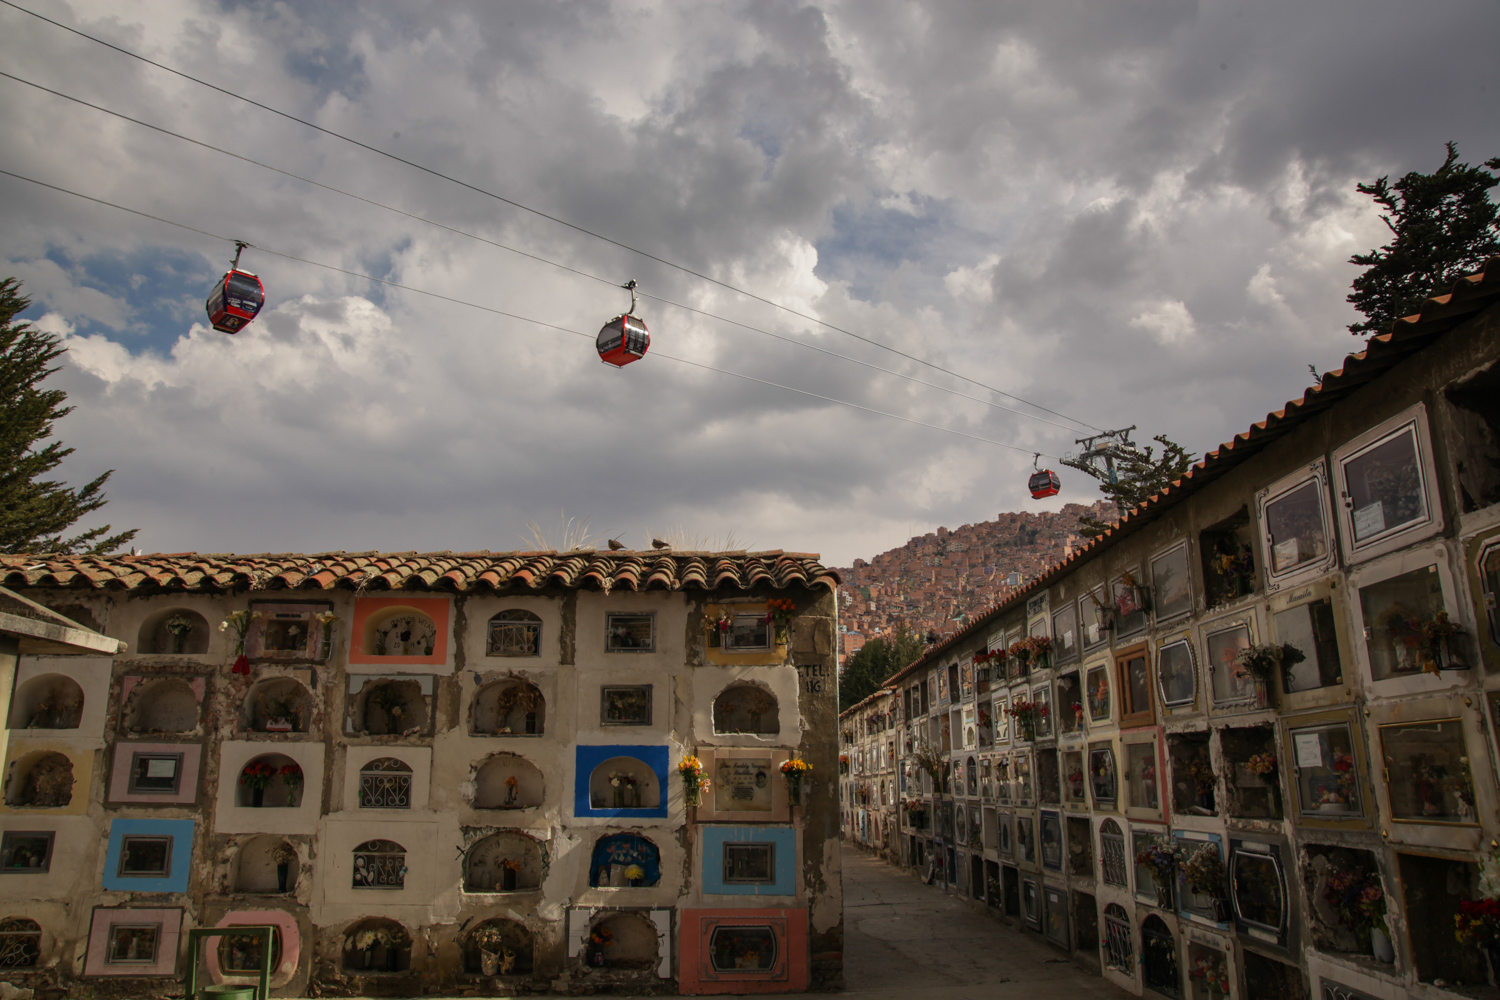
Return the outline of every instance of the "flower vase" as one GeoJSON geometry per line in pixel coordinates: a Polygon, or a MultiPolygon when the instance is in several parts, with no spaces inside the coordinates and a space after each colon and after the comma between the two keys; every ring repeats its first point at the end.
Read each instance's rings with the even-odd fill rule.
{"type": "Polygon", "coordinates": [[[789,645],[790,641],[790,634],[789,627],[784,625],[776,626],[776,641],[777,645],[789,645]]]}
{"type": "Polygon", "coordinates": [[[684,805],[688,807],[696,807],[700,805],[701,799],[701,791],[696,782],[684,786],[684,805]]]}
{"type": "Polygon", "coordinates": [[[503,891],[514,891],[517,887],[517,871],[509,867],[502,868],[501,887],[503,891]]]}
{"type": "MultiPolygon", "coordinates": [[[[1388,964],[1394,963],[1395,957],[1392,943],[1385,930],[1377,926],[1372,926],[1370,932],[1370,939],[1372,954],[1376,961],[1388,964]]],[[[1494,958],[1491,958],[1492,969],[1494,967],[1494,958]]]]}
{"type": "Polygon", "coordinates": [[[630,808],[642,808],[642,799],[641,790],[639,785],[633,785],[630,789],[630,808]]]}
{"type": "Polygon", "coordinates": [[[614,808],[621,809],[626,807],[626,788],[622,785],[615,785],[613,792],[613,798],[614,808]]]}
{"type": "Polygon", "coordinates": [[[264,802],[265,789],[262,787],[253,787],[251,794],[251,806],[257,808],[263,807],[264,802]]]}
{"type": "Polygon", "coordinates": [[[300,793],[300,788],[296,787],[288,786],[287,802],[288,808],[294,808],[299,805],[300,793]]]}
{"type": "Polygon", "coordinates": [[[480,958],[481,974],[485,977],[492,977],[498,974],[500,955],[496,952],[480,949],[480,958]]]}
{"type": "Polygon", "coordinates": [[[276,865],[278,885],[278,891],[284,893],[288,891],[288,887],[290,870],[290,864],[286,862],[281,862],[276,865]]]}
{"type": "Polygon", "coordinates": [[[643,885],[643,879],[639,878],[630,878],[626,880],[629,887],[639,887],[643,885]]]}
{"type": "Polygon", "coordinates": [[[1230,920],[1230,908],[1227,900],[1221,897],[1213,897],[1211,901],[1211,908],[1214,920],[1219,923],[1228,923],[1230,920]]]}
{"type": "Polygon", "coordinates": [[[720,648],[722,645],[721,630],[715,625],[709,629],[708,640],[708,644],[710,648],[720,648]]]}
{"type": "Polygon", "coordinates": [[[790,806],[798,806],[802,805],[802,780],[800,776],[793,777],[791,773],[787,775],[788,802],[790,806]]]}
{"type": "Polygon", "coordinates": [[[1161,909],[1170,911],[1173,910],[1172,891],[1170,885],[1157,884],[1156,889],[1156,905],[1161,909]]]}

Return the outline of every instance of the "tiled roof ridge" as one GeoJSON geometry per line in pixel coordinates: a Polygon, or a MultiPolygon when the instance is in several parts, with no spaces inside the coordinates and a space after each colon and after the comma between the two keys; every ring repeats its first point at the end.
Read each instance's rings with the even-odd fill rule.
{"type": "Polygon", "coordinates": [[[1122,540],[1129,533],[1225,473],[1298,424],[1342,399],[1485,307],[1485,299],[1500,298],[1500,255],[1489,257],[1480,271],[1456,279],[1449,292],[1427,298],[1419,312],[1394,321],[1390,331],[1368,339],[1365,349],[1345,356],[1343,367],[1326,373],[1297,400],[1292,400],[1207,454],[1169,487],[1123,515],[1118,522],[1067,558],[1044,569],[1035,580],[1002,596],[989,606],[974,613],[970,624],[927,651],[883,682],[894,686],[933,658],[939,659],[1003,613],[1018,606],[1085,559],[1122,540]]]}
{"type": "Polygon", "coordinates": [[[668,550],[632,551],[577,550],[513,552],[345,552],[237,554],[191,553],[75,556],[51,554],[0,555],[0,586],[199,592],[279,589],[382,591],[416,590],[465,593],[557,586],[570,589],[678,590],[767,585],[780,590],[791,586],[836,586],[840,579],[813,554],[768,550],[753,552],[714,553],[668,550]]]}

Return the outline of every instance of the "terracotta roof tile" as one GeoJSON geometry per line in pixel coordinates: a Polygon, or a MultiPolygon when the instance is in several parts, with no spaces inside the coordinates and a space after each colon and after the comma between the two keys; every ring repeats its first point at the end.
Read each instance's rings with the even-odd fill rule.
{"type": "Polygon", "coordinates": [[[364,590],[428,590],[462,593],[554,587],[569,589],[683,590],[836,585],[840,579],[813,554],[772,551],[758,553],[618,552],[347,553],[218,555],[192,553],[94,556],[0,555],[0,585],[134,591],[220,592],[239,589],[364,590]]]}

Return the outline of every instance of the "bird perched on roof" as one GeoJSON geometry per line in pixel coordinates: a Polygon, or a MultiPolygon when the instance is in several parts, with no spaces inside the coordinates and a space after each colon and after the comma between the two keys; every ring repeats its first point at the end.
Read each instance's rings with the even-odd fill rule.
{"type": "Polygon", "coordinates": [[[654,537],[651,543],[654,548],[659,550],[662,549],[666,549],[671,547],[670,543],[664,541],[654,537]]]}
{"type": "Polygon", "coordinates": [[[607,539],[608,548],[612,551],[618,551],[624,549],[625,545],[621,542],[615,539],[607,539]]]}

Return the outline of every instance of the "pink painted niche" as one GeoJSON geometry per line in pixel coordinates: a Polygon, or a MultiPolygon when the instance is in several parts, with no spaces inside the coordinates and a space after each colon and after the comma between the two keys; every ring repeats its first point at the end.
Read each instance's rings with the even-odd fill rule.
{"type": "Polygon", "coordinates": [[[809,983],[808,918],[806,909],[689,909],[680,911],[679,992],[686,995],[805,992],[809,983]]]}
{"type": "Polygon", "coordinates": [[[179,908],[159,909],[98,907],[93,910],[83,975],[93,977],[123,976],[128,977],[157,976],[175,976],[183,911],[179,908]]]}
{"type": "MultiPolygon", "coordinates": [[[[232,911],[216,922],[215,927],[270,925],[276,927],[280,940],[279,962],[271,971],[271,985],[283,985],[295,974],[300,958],[300,931],[296,918],[291,914],[278,910],[261,910],[257,911],[232,911]]],[[[257,979],[254,973],[226,972],[220,960],[220,946],[224,938],[214,938],[204,942],[204,960],[207,973],[214,984],[221,984],[230,979],[250,981],[257,979]]]]}
{"type": "Polygon", "coordinates": [[[445,665],[448,657],[451,604],[446,598],[389,597],[356,599],[351,631],[351,646],[348,659],[350,664],[392,665],[445,665]]]}

